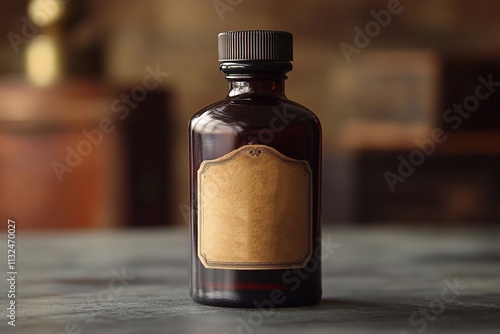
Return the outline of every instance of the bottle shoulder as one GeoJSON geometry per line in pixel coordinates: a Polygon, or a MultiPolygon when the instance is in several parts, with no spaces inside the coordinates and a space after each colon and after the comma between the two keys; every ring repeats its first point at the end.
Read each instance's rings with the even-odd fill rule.
{"type": "Polygon", "coordinates": [[[276,120],[290,124],[307,122],[315,124],[320,128],[320,122],[317,116],[310,110],[304,106],[296,102],[285,97],[267,96],[259,96],[257,97],[227,98],[213,103],[204,107],[192,116],[190,123],[190,128],[195,129],[201,126],[206,127],[208,123],[221,125],[226,124],[244,124],[248,126],[265,127],[271,122],[276,120]]]}

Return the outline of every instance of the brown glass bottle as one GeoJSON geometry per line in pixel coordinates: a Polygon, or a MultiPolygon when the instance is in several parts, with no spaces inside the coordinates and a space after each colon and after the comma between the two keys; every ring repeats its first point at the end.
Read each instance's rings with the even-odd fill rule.
{"type": "MultiPolygon", "coordinates": [[[[320,198],[321,168],[321,129],[319,120],[310,110],[286,98],[285,93],[286,73],[292,69],[292,38],[290,33],[270,31],[244,31],[219,34],[219,50],[220,68],[231,86],[225,99],[205,107],[193,116],[189,124],[190,176],[190,202],[191,272],[190,293],[194,301],[204,304],[222,306],[267,308],[304,305],[317,302],[321,299],[320,198]],[[233,267],[212,267],[201,261],[198,247],[205,234],[200,234],[199,216],[200,190],[200,172],[203,161],[212,161],[228,156],[221,166],[235,161],[236,157],[227,155],[249,147],[251,155],[258,155],[261,148],[271,155],[280,156],[283,162],[271,162],[270,166],[279,165],[277,171],[268,175],[266,168],[261,173],[269,188],[277,189],[273,194],[274,199],[265,203],[270,218],[255,223],[236,235],[238,239],[245,240],[245,233],[253,233],[252,245],[246,245],[257,252],[265,250],[260,256],[265,260],[267,248],[272,252],[294,252],[294,247],[307,239],[309,252],[300,266],[285,263],[265,264],[257,268],[250,262],[247,268],[245,262],[233,267]],[[274,176],[292,164],[308,166],[308,193],[284,193],[280,189],[291,189],[287,183],[299,182],[274,176]],[[286,213],[273,212],[274,208],[293,202],[308,209],[309,218],[299,222],[307,233],[300,235],[291,234],[290,240],[284,243],[279,236],[288,233],[290,228],[302,229],[295,219],[292,227],[286,213]],[[274,240],[281,240],[282,244],[273,249],[269,248],[274,240]],[[272,233],[261,234],[262,249],[259,244],[259,234],[272,229],[272,233]]],[[[240,193],[238,185],[215,181],[214,194],[202,202],[204,206],[210,206],[213,199],[240,193]]],[[[226,206],[221,216],[226,220],[210,222],[210,231],[217,236],[219,232],[216,228],[220,226],[220,233],[233,233],[231,215],[234,209],[226,206]]],[[[259,194],[253,194],[250,198],[241,197],[233,204],[235,212],[260,200],[259,194]]],[[[233,253],[231,243],[222,243],[224,253],[233,253]]],[[[245,218],[235,217],[235,228],[245,218]]],[[[235,170],[236,175],[245,175],[245,171],[235,170]]]]}

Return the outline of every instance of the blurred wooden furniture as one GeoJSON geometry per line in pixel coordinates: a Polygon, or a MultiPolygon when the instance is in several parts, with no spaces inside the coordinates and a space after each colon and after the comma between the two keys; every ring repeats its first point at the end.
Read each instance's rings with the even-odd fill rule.
{"type": "Polygon", "coordinates": [[[35,88],[16,78],[0,81],[0,215],[2,219],[11,218],[17,220],[19,229],[44,228],[76,228],[114,226],[121,220],[121,165],[122,161],[119,137],[119,124],[111,124],[116,128],[108,133],[102,133],[103,139],[92,144],[83,131],[98,130],[103,119],[109,118],[111,122],[115,122],[110,110],[111,96],[107,89],[96,83],[75,81],[67,82],[51,88],[35,88]],[[85,152],[80,158],[68,157],[70,150],[85,152]],[[55,165],[63,168],[63,172],[58,173],[55,165]],[[67,159],[72,159],[72,166],[68,165],[67,159]]]}
{"type": "Polygon", "coordinates": [[[335,86],[344,87],[339,100],[345,116],[336,137],[336,154],[325,157],[325,171],[331,171],[331,175],[325,175],[324,195],[325,219],[336,221],[378,222],[382,221],[401,222],[465,223],[484,222],[498,223],[500,219],[500,177],[498,173],[500,152],[500,90],[497,86],[500,81],[500,62],[492,57],[466,57],[442,55],[436,52],[417,50],[378,50],[360,55],[358,60],[340,73],[335,86]],[[416,162],[406,176],[399,172],[401,160],[410,161],[410,155],[416,162]],[[478,99],[478,86],[492,79],[495,83],[479,90],[486,98],[478,99]],[[387,171],[400,178],[392,188],[387,179],[387,171]],[[435,131],[442,133],[443,142],[435,142],[433,138],[435,131]],[[457,105],[462,105],[462,114],[455,110],[457,105]],[[423,142],[427,143],[427,154],[423,148],[423,142]]]}
{"type": "MultiPolygon", "coordinates": [[[[136,108],[131,108],[129,116],[123,120],[123,128],[124,164],[127,170],[123,183],[126,196],[126,216],[125,225],[132,226],[164,226],[168,224],[171,217],[176,214],[172,184],[174,167],[177,162],[174,158],[174,153],[172,117],[171,93],[164,89],[155,89],[148,92],[144,100],[137,104],[136,108]]],[[[125,89],[127,95],[131,89],[125,89]]]]}

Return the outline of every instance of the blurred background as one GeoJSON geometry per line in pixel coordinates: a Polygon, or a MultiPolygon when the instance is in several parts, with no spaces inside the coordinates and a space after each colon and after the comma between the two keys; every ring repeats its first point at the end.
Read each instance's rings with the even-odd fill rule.
{"type": "Polygon", "coordinates": [[[0,201],[0,216],[15,218],[19,228],[32,229],[165,226],[186,224],[188,208],[187,124],[190,117],[203,106],[225,97],[227,85],[217,66],[217,33],[225,30],[262,29],[286,30],[294,33],[294,68],[287,83],[287,96],[313,110],[322,120],[324,145],[323,220],[325,224],[378,224],[382,223],[462,225],[498,224],[500,217],[500,92],[500,41],[500,2],[492,0],[389,1],[385,0],[330,1],[156,0],[0,0],[0,201]]]}

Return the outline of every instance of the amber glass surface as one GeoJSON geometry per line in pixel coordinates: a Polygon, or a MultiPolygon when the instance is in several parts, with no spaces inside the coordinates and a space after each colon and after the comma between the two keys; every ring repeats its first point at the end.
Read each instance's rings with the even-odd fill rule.
{"type": "MultiPolygon", "coordinates": [[[[313,113],[304,107],[286,98],[284,91],[284,75],[266,74],[228,75],[230,83],[229,93],[225,99],[204,108],[194,115],[189,123],[190,155],[190,191],[191,275],[190,290],[193,300],[203,304],[222,306],[270,308],[311,304],[320,300],[321,296],[320,229],[320,209],[319,205],[321,169],[321,129],[319,121],[313,113]],[[197,221],[197,200],[198,196],[197,171],[204,160],[216,159],[247,144],[263,144],[274,148],[290,158],[308,161],[313,173],[313,219],[312,234],[314,255],[303,269],[268,270],[244,270],[206,269],[198,258],[197,251],[198,226],[197,221]]],[[[287,221],[282,221],[282,228],[287,229],[287,221]]]]}

